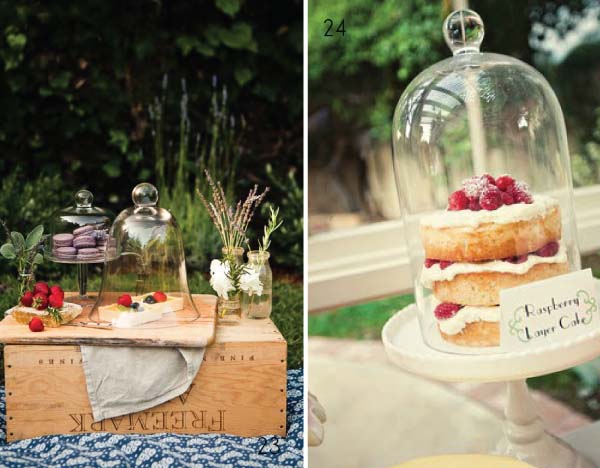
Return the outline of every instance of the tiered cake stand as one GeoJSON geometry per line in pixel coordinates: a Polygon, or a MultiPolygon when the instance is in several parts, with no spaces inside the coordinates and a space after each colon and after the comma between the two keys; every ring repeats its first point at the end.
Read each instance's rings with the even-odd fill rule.
{"type": "Polygon", "coordinates": [[[100,264],[105,262],[104,257],[94,260],[90,261],[74,260],[68,260],[60,259],[54,256],[48,256],[49,260],[56,263],[73,264],[77,264],[78,280],[78,288],[79,292],[78,301],[84,301],[95,298],[88,295],[87,287],[88,279],[88,264],[100,264]]]}
{"type": "Polygon", "coordinates": [[[600,355],[600,328],[572,340],[549,344],[530,350],[497,354],[469,355],[444,353],[427,346],[423,340],[419,324],[416,305],[411,305],[395,314],[385,325],[382,332],[382,338],[387,354],[393,363],[410,372],[428,378],[445,381],[507,382],[507,402],[505,408],[504,437],[496,447],[496,454],[514,457],[539,468],[598,468],[595,464],[585,458],[564,442],[545,431],[541,420],[538,415],[524,379],[556,372],[586,362],[600,355]]]}

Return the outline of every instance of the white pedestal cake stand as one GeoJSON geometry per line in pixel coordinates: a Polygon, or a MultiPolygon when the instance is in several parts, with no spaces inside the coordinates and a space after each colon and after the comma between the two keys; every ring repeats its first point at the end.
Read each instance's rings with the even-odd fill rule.
{"type": "Polygon", "coordinates": [[[598,468],[595,464],[585,458],[564,442],[545,431],[528,390],[525,379],[558,371],[586,362],[600,355],[600,328],[576,339],[547,345],[530,350],[497,354],[473,355],[450,354],[434,350],[424,343],[418,322],[416,305],[411,305],[395,314],[385,325],[382,332],[382,338],[387,354],[393,363],[410,372],[429,378],[445,381],[507,382],[508,392],[505,410],[504,439],[499,442],[496,450],[497,454],[512,456],[539,468],[598,468]]]}

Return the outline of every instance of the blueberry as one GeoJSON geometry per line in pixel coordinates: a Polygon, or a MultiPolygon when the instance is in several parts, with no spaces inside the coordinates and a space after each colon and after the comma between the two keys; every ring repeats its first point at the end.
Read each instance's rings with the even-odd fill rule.
{"type": "Polygon", "coordinates": [[[144,298],[143,302],[149,304],[155,304],[157,302],[152,295],[149,295],[144,298]]]}
{"type": "Polygon", "coordinates": [[[137,302],[133,302],[130,307],[137,310],[139,307],[141,305],[137,302]]]}

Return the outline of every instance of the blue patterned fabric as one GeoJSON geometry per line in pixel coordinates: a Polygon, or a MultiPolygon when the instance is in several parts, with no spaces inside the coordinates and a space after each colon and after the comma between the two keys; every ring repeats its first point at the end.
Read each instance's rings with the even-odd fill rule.
{"type": "Polygon", "coordinates": [[[45,467],[64,467],[85,468],[89,467],[114,468],[142,467],[157,468],[179,467],[192,468],[200,467],[221,468],[248,467],[303,467],[303,370],[290,370],[288,374],[287,426],[288,434],[286,438],[272,436],[264,438],[246,438],[216,434],[206,434],[194,436],[170,434],[140,435],[121,435],[102,433],[93,433],[74,436],[45,436],[6,444],[6,413],[4,388],[0,386],[0,468],[45,467]]]}

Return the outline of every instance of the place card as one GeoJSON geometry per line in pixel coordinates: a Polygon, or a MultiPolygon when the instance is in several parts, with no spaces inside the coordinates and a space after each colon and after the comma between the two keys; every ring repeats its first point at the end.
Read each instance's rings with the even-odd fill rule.
{"type": "Polygon", "coordinates": [[[590,269],[586,269],[501,291],[500,295],[501,321],[501,346],[504,351],[528,349],[553,342],[570,339],[589,332],[600,325],[600,318],[597,286],[590,269]]]}

